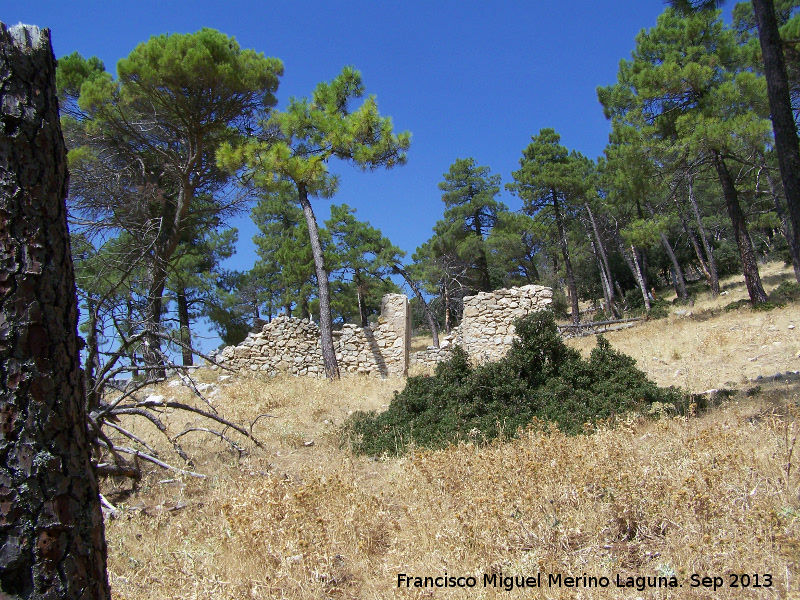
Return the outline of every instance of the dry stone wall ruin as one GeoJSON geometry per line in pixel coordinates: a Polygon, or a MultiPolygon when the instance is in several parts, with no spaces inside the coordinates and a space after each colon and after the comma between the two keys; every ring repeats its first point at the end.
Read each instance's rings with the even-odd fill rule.
{"type": "MultiPolygon", "coordinates": [[[[216,357],[217,362],[230,368],[244,371],[260,371],[272,376],[283,373],[301,376],[324,376],[324,371],[318,326],[312,322],[291,317],[280,316],[263,325],[259,332],[249,334],[241,344],[224,348],[216,357]]],[[[375,325],[365,328],[347,323],[340,331],[334,331],[334,345],[341,374],[361,374],[381,377],[406,375],[409,360],[410,334],[410,316],[407,296],[400,294],[387,294],[382,301],[381,315],[375,325]]]]}
{"type": "MultiPolygon", "coordinates": [[[[514,337],[513,320],[529,313],[545,309],[552,303],[552,289],[537,285],[527,285],[464,297],[464,311],[461,325],[449,335],[442,338],[441,346],[409,355],[410,341],[410,316],[407,296],[400,294],[390,294],[383,297],[381,314],[375,326],[364,328],[349,323],[334,333],[334,345],[341,373],[383,377],[407,375],[409,364],[431,365],[448,358],[452,345],[461,345],[475,362],[485,362],[499,359],[509,350],[514,337]]],[[[262,326],[260,331],[250,334],[240,345],[225,347],[215,358],[219,363],[237,370],[263,372],[271,376],[283,373],[301,376],[324,376],[318,326],[310,321],[281,316],[262,326]]]]}
{"type": "Polygon", "coordinates": [[[440,342],[440,347],[414,353],[411,358],[412,364],[430,365],[449,358],[449,348],[453,345],[461,345],[474,362],[486,362],[498,360],[507,353],[514,339],[514,320],[530,313],[546,309],[552,302],[552,288],[536,285],[528,285],[486,292],[464,298],[464,310],[461,324],[440,342]]]}

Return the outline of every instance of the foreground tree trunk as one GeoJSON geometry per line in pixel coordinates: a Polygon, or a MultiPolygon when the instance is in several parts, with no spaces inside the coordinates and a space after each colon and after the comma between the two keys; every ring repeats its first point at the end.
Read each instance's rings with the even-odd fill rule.
{"type": "Polygon", "coordinates": [[[743,273],[751,303],[756,304],[767,302],[768,298],[762,286],[756,258],[746,224],[745,216],[741,209],[734,181],[721,155],[717,151],[713,155],[713,161],[720,181],[728,212],[733,228],[743,268],[743,273]]]}
{"type": "Polygon", "coordinates": [[[298,185],[298,197],[307,223],[319,290],[320,330],[321,349],[326,377],[330,380],[339,379],[340,375],[332,338],[332,322],[330,304],[330,296],[328,274],[324,264],[324,256],[320,241],[316,219],[305,186],[298,185]]]}
{"type": "Polygon", "coordinates": [[[67,191],[66,153],[60,127],[55,87],[55,66],[49,31],[22,25],[8,29],[0,23],[0,95],[3,99],[0,120],[0,329],[0,467],[0,599],[109,599],[110,593],[106,575],[106,549],[97,480],[91,463],[77,334],[77,306],[74,274],[70,254],[64,201],[67,191]]]}

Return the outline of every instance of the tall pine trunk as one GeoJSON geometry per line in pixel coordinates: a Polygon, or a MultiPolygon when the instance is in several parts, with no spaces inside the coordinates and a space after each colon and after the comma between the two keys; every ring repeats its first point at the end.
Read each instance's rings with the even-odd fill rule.
{"type": "Polygon", "coordinates": [[[0,389],[0,598],[110,599],[106,570],[106,549],[97,478],[90,460],[90,444],[78,345],[76,288],[68,238],[65,199],[67,192],[66,151],[60,127],[55,86],[55,63],[48,31],[21,25],[8,29],[0,23],[0,77],[3,101],[0,105],[0,243],[0,363],[3,367],[0,389]]]}
{"type": "Polygon", "coordinates": [[[722,187],[727,209],[732,225],[743,268],[744,277],[751,303],[756,304],[766,302],[768,299],[761,283],[756,257],[748,231],[745,217],[740,205],[734,181],[720,153],[714,151],[712,158],[722,187]]]}
{"type": "Polygon", "coordinates": [[[753,0],[752,4],[757,23],[766,79],[769,105],[779,166],[793,232],[792,239],[789,243],[794,245],[794,253],[800,257],[800,251],[797,245],[800,241],[800,145],[791,104],[788,75],[773,0],[753,0]]]}
{"type": "Polygon", "coordinates": [[[298,198],[306,220],[314,261],[318,285],[320,317],[319,321],[321,348],[326,377],[330,380],[339,379],[340,375],[332,337],[332,320],[330,304],[330,295],[328,273],[325,267],[324,258],[316,219],[308,195],[307,189],[302,185],[298,185],[298,198]]]}

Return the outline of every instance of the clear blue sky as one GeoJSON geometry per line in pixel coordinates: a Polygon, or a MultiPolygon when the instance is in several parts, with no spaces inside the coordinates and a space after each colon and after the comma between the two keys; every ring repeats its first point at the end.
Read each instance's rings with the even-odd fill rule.
{"type": "MultiPolygon", "coordinates": [[[[396,129],[412,131],[412,144],[407,165],[388,172],[362,173],[350,167],[341,167],[341,191],[332,201],[319,200],[314,204],[320,222],[327,218],[329,203],[345,203],[357,208],[357,218],[369,221],[409,254],[431,236],[431,228],[444,211],[437,185],[456,158],[473,157],[508,182],[531,135],[546,127],[554,127],[565,145],[594,159],[601,154],[610,128],[596,99],[596,86],[614,83],[619,59],[629,57],[639,30],[653,26],[664,5],[661,0],[619,0],[612,2],[564,0],[558,2],[449,0],[445,1],[258,1],[208,2],[87,0],[82,2],[30,0],[26,3],[4,1],[0,19],[8,24],[25,23],[51,28],[56,57],[78,51],[85,56],[98,55],[113,73],[117,61],[153,34],[193,32],[208,26],[236,37],[241,46],[283,59],[286,71],[277,94],[283,104],[288,97],[309,95],[317,82],[333,78],[345,64],[360,69],[368,92],[377,96],[381,113],[392,116],[396,129]]],[[[254,260],[251,241],[254,229],[247,216],[234,224],[240,228],[240,252],[231,266],[248,269],[254,260]]],[[[514,209],[520,203],[504,191],[503,200],[514,209]]]]}

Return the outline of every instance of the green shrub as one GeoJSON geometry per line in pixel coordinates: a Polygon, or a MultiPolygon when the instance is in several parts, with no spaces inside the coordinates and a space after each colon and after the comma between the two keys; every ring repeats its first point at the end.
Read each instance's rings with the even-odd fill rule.
{"type": "Polygon", "coordinates": [[[616,352],[602,336],[588,360],[583,360],[578,351],[565,345],[558,332],[552,312],[547,311],[529,315],[515,323],[518,336],[506,357],[497,362],[473,367],[463,349],[455,348],[451,359],[438,365],[434,376],[410,377],[403,392],[396,394],[386,412],[354,413],[345,423],[342,433],[356,452],[373,455],[402,453],[411,441],[418,446],[437,448],[462,440],[476,439],[485,440],[510,436],[536,419],[555,423],[562,431],[574,434],[582,432],[585,424],[604,420],[612,423],[616,417],[632,411],[644,412],[652,402],[682,404],[682,397],[676,390],[659,388],[637,369],[634,359],[616,352]]]}
{"type": "Polygon", "coordinates": [[[800,299],[800,283],[793,281],[783,281],[770,295],[770,301],[776,304],[781,304],[796,301],[800,299]]]}

